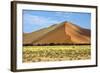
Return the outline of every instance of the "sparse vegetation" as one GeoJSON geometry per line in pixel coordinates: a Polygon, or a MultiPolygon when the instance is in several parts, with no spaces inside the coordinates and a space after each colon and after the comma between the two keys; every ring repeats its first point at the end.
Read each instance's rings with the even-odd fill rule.
{"type": "Polygon", "coordinates": [[[68,45],[70,46],[66,45],[68,46],[23,46],[23,62],[34,62],[49,61],[57,61],[72,60],[84,60],[92,58],[91,57],[91,52],[90,45],[68,45]]]}

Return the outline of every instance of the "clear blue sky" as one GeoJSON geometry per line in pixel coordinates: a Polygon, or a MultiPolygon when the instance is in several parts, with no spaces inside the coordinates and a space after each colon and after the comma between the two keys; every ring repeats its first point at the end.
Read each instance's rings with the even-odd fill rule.
{"type": "Polygon", "coordinates": [[[42,11],[28,10],[23,10],[23,32],[25,33],[29,33],[43,28],[48,27],[55,24],[65,21],[68,21],[73,23],[81,27],[85,28],[90,29],[91,23],[91,13],[84,13],[72,12],[68,12],[54,11],[42,11]]]}

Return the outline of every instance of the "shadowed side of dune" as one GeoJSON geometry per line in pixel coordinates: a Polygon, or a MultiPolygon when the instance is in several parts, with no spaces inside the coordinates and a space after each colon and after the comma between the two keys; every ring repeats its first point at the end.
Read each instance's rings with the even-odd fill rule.
{"type": "Polygon", "coordinates": [[[75,25],[74,23],[74,25],[70,23],[64,23],[65,27],[66,35],[67,33],[70,37],[71,35],[71,41],[72,39],[73,43],[78,44],[90,44],[90,38],[91,40],[90,35],[91,34],[89,29],[85,29],[75,25]]]}

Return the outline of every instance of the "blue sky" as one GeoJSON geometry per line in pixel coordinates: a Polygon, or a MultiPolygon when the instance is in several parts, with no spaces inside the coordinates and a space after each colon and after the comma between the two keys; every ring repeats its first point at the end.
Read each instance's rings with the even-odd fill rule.
{"type": "Polygon", "coordinates": [[[43,11],[29,10],[23,10],[23,32],[25,33],[29,33],[40,29],[48,27],[52,25],[66,21],[72,22],[73,23],[81,27],[85,28],[90,29],[91,21],[91,14],[89,13],[84,13],[72,12],[68,12],[54,11],[43,11]]]}

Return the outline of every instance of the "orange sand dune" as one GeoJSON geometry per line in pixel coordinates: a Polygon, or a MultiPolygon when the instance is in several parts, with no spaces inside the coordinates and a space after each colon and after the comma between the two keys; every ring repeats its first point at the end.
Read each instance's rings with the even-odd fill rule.
{"type": "Polygon", "coordinates": [[[78,26],[69,22],[64,22],[62,23],[53,25],[47,28],[42,29],[31,33],[24,33],[23,36],[23,44],[42,44],[57,43],[67,43],[70,44],[68,43],[77,44],[90,44],[90,35],[91,37],[90,33],[91,33],[89,29],[85,29],[78,26]]]}

